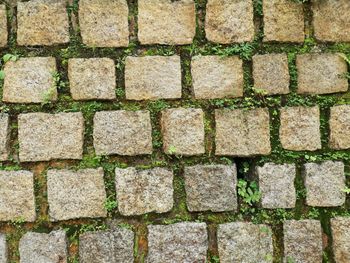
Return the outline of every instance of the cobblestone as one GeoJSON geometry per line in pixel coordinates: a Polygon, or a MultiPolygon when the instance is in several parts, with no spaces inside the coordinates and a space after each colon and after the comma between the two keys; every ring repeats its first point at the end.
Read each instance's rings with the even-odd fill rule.
{"type": "Polygon", "coordinates": [[[9,149],[10,139],[10,126],[9,115],[5,113],[0,113],[0,161],[3,161],[8,160],[9,156],[10,148],[9,149]]]}
{"type": "Polygon", "coordinates": [[[0,47],[4,47],[7,46],[8,35],[7,28],[7,23],[6,6],[2,4],[0,6],[0,47]]]}
{"type": "Polygon", "coordinates": [[[0,234],[0,263],[7,263],[8,261],[8,247],[7,243],[6,236],[5,234],[0,234]]]}
{"type": "Polygon", "coordinates": [[[333,243],[333,247],[335,262],[340,263],[345,263],[350,262],[350,218],[342,217],[336,217],[331,219],[331,228],[333,243]]]}
{"type": "Polygon", "coordinates": [[[330,148],[338,150],[345,149],[350,149],[350,105],[340,105],[336,106],[330,108],[330,114],[329,125],[330,129],[329,144],[330,148]]]}

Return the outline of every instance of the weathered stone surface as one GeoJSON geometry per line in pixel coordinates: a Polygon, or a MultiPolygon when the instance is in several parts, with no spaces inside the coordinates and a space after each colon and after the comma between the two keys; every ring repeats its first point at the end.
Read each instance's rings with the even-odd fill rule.
{"type": "Polygon", "coordinates": [[[236,56],[229,57],[211,56],[197,56],[192,58],[191,69],[193,85],[193,91],[195,99],[207,99],[224,98],[243,97],[243,68],[242,61],[236,56]]]}
{"type": "Polygon", "coordinates": [[[205,135],[204,128],[204,114],[202,109],[198,109],[190,108],[187,109],[183,108],[174,108],[162,111],[161,120],[161,127],[163,138],[163,148],[164,152],[168,154],[191,155],[199,155],[205,153],[204,140],[205,135]]]}
{"type": "Polygon", "coordinates": [[[48,234],[44,233],[39,233],[29,232],[24,235],[21,239],[19,243],[20,263],[67,263],[68,261],[67,240],[66,236],[65,231],[61,230],[56,230],[58,231],[53,231],[48,234]]]}
{"type": "Polygon", "coordinates": [[[323,1],[315,0],[312,1],[313,21],[314,32],[316,39],[321,41],[338,42],[350,42],[350,15],[349,17],[350,9],[350,2],[347,0],[321,0],[323,1]]]}
{"type": "Polygon", "coordinates": [[[8,250],[7,246],[6,235],[4,234],[0,234],[0,263],[7,263],[8,261],[8,250]]]}
{"type": "Polygon", "coordinates": [[[207,211],[209,210],[215,212],[228,211],[237,210],[237,195],[236,191],[237,179],[237,172],[235,164],[231,166],[219,165],[198,165],[189,167],[185,167],[184,174],[187,206],[189,211],[207,211]]]}
{"type": "Polygon", "coordinates": [[[320,117],[319,106],[313,107],[287,107],[281,108],[280,122],[280,126],[279,135],[281,144],[284,149],[296,151],[314,151],[321,148],[320,121],[320,117]]]}
{"type": "Polygon", "coordinates": [[[345,181],[344,164],[341,162],[326,161],[320,164],[314,163],[308,163],[304,164],[304,176],[306,191],[306,204],[310,206],[325,207],[329,207],[340,206],[345,203],[346,194],[343,190],[346,188],[345,181]]]}
{"type": "Polygon", "coordinates": [[[150,263],[179,262],[206,262],[206,258],[208,245],[208,241],[206,225],[205,223],[195,223],[190,222],[186,223],[180,223],[169,225],[148,225],[148,254],[146,262],[150,263]]]}
{"type": "Polygon", "coordinates": [[[218,231],[217,235],[219,255],[221,263],[241,262],[250,263],[263,263],[272,262],[273,256],[272,233],[271,228],[266,225],[261,224],[259,225],[255,225],[251,223],[237,222],[232,223],[220,224],[218,227],[218,231]]]}
{"type": "Polygon", "coordinates": [[[135,215],[139,215],[152,212],[163,213],[170,211],[173,206],[173,172],[164,168],[155,168],[147,170],[137,170],[133,168],[122,169],[116,168],[115,172],[116,176],[115,180],[118,205],[118,209],[121,214],[126,216],[135,215]]]}
{"type": "Polygon", "coordinates": [[[264,108],[250,110],[238,109],[233,110],[223,109],[215,110],[216,134],[215,140],[216,144],[216,155],[246,156],[259,155],[265,155],[269,154],[271,150],[270,139],[269,114],[268,110],[264,108]]]}
{"type": "Polygon", "coordinates": [[[103,168],[97,169],[85,169],[76,171],[64,170],[49,170],[47,174],[47,186],[49,209],[50,220],[53,221],[65,220],[79,218],[91,218],[104,217],[108,214],[105,207],[106,197],[106,192],[103,177],[104,175],[103,168]]]}
{"type": "Polygon", "coordinates": [[[348,90],[348,82],[345,76],[347,72],[347,65],[345,61],[341,56],[341,54],[327,53],[314,53],[312,54],[308,54],[298,55],[296,60],[296,64],[298,72],[298,88],[297,92],[303,94],[326,94],[340,92],[344,92],[348,90]]]}
{"type": "Polygon", "coordinates": [[[126,99],[133,100],[143,100],[170,99],[181,98],[181,70],[180,57],[176,55],[172,56],[156,56],[134,57],[127,57],[125,64],[125,85],[126,99]]]}
{"type": "Polygon", "coordinates": [[[68,73],[70,89],[71,95],[74,100],[112,100],[116,98],[115,90],[116,86],[116,80],[115,65],[113,60],[108,58],[91,58],[89,59],[69,59],[68,64],[68,73]]]}
{"type": "Polygon", "coordinates": [[[191,44],[195,35],[196,28],[195,5],[193,0],[179,0],[175,1],[169,0],[138,0],[138,38],[141,44],[157,44],[176,45],[191,44]]]}
{"type": "Polygon", "coordinates": [[[133,231],[121,228],[116,229],[108,231],[104,231],[88,232],[80,235],[79,240],[79,257],[80,263],[106,263],[110,262],[117,263],[133,263],[134,261],[133,253],[134,243],[134,235],[133,231]]]}
{"type": "Polygon", "coordinates": [[[6,6],[2,4],[0,6],[0,47],[3,47],[7,45],[8,34],[7,29],[7,23],[6,6]]]}
{"type": "Polygon", "coordinates": [[[134,155],[152,154],[152,129],[149,111],[130,111],[120,110],[118,111],[107,111],[97,112],[94,117],[94,132],[93,130],[94,146],[97,155],[111,155],[113,154],[135,156],[134,155]]]}
{"type": "Polygon", "coordinates": [[[42,45],[55,45],[69,42],[69,27],[68,14],[66,10],[66,1],[62,0],[33,0],[26,2],[17,2],[17,23],[18,27],[17,32],[17,41],[18,45],[27,45],[31,46],[42,45]]]}
{"type": "Polygon", "coordinates": [[[10,137],[10,130],[9,115],[5,113],[0,113],[0,161],[3,161],[8,160],[9,156],[9,151],[10,151],[9,147],[10,137]]]}
{"type": "Polygon", "coordinates": [[[263,208],[275,209],[280,208],[294,208],[296,201],[296,191],[294,186],[294,182],[296,175],[296,168],[294,164],[284,164],[280,165],[272,163],[267,163],[262,166],[256,168],[256,173],[259,179],[259,190],[261,194],[261,204],[263,208]]]}
{"type": "Polygon", "coordinates": [[[264,55],[257,55],[253,56],[253,68],[254,88],[261,90],[263,95],[287,94],[289,91],[290,78],[288,64],[288,59],[286,54],[266,54],[264,55]]]}
{"type": "Polygon", "coordinates": [[[302,220],[298,221],[294,220],[286,220],[283,225],[284,239],[284,259],[286,263],[293,262],[314,263],[318,263],[322,262],[322,230],[320,222],[316,220],[302,220]]]}
{"type": "Polygon", "coordinates": [[[331,107],[330,112],[330,118],[329,123],[330,131],[329,144],[330,148],[339,150],[342,149],[350,149],[350,105],[340,105],[338,106],[331,107]]]}
{"type": "Polygon", "coordinates": [[[346,263],[350,262],[350,218],[341,217],[337,217],[330,220],[331,224],[331,228],[333,243],[333,250],[335,262],[340,263],[346,263]]]}
{"type": "Polygon", "coordinates": [[[36,218],[34,190],[33,174],[27,171],[0,171],[0,221],[24,220],[26,222],[34,222],[36,218]]]}
{"type": "Polygon", "coordinates": [[[5,65],[4,69],[5,77],[3,91],[3,102],[20,103],[40,103],[46,101],[57,100],[57,89],[53,77],[53,73],[57,71],[55,58],[51,57],[29,57],[27,58],[21,58],[16,61],[8,61],[5,65]]]}
{"type": "Polygon", "coordinates": [[[303,4],[299,3],[289,0],[263,0],[264,26],[264,41],[292,42],[303,42],[305,34],[304,29],[304,23],[303,4]]]}
{"type": "Polygon", "coordinates": [[[32,113],[20,114],[18,118],[19,157],[21,162],[46,161],[54,159],[82,159],[83,150],[84,128],[84,119],[82,113],[78,112],[74,113],[59,113],[55,114],[41,113],[32,113]]]}
{"type": "Polygon", "coordinates": [[[127,0],[81,0],[79,3],[79,22],[82,39],[84,44],[90,47],[127,47],[129,43],[128,8],[127,0]]]}

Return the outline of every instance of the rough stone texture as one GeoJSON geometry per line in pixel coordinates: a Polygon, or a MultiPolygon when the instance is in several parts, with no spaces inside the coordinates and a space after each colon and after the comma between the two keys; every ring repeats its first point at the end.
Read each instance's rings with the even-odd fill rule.
{"type": "Polygon", "coordinates": [[[348,81],[345,76],[347,73],[347,65],[341,54],[327,53],[315,53],[309,54],[297,55],[296,64],[298,72],[298,88],[297,92],[303,94],[326,94],[340,92],[346,92],[348,89],[348,81]]]}
{"type": "Polygon", "coordinates": [[[296,191],[294,186],[294,182],[296,175],[296,168],[294,164],[284,164],[280,165],[272,163],[267,163],[262,166],[256,168],[256,173],[259,179],[259,190],[261,194],[261,204],[263,208],[273,209],[282,208],[294,208],[296,201],[296,191]]]}
{"type": "Polygon", "coordinates": [[[48,234],[44,233],[39,233],[29,232],[24,235],[21,239],[19,243],[20,263],[67,263],[68,261],[67,240],[66,236],[65,231],[61,230],[56,230],[58,231],[53,231],[48,234]]]}
{"type": "Polygon", "coordinates": [[[105,208],[106,194],[103,176],[104,176],[103,168],[97,169],[85,169],[76,171],[64,170],[49,170],[47,174],[47,186],[49,209],[50,220],[53,221],[65,220],[79,218],[90,218],[105,217],[107,216],[107,212],[105,208]]]}
{"type": "Polygon", "coordinates": [[[0,47],[8,46],[7,45],[8,36],[7,27],[7,23],[6,6],[2,4],[0,6],[0,47]]]}
{"type": "Polygon", "coordinates": [[[134,215],[139,215],[152,212],[163,213],[170,211],[173,206],[173,172],[167,169],[160,167],[147,170],[137,170],[133,168],[122,169],[116,168],[115,172],[116,176],[116,181],[115,179],[118,205],[119,212],[123,215],[127,216],[134,215]]]}
{"type": "Polygon", "coordinates": [[[114,154],[134,156],[135,155],[152,154],[152,129],[149,111],[129,111],[121,110],[119,111],[107,111],[97,112],[94,117],[94,132],[93,130],[94,146],[97,155],[110,155],[114,154]]]}
{"type": "Polygon", "coordinates": [[[148,225],[148,255],[146,261],[148,263],[180,262],[206,262],[207,250],[208,246],[207,227],[205,223],[195,223],[190,222],[186,223],[180,223],[169,225],[148,225]]]}
{"type": "Polygon", "coordinates": [[[115,65],[113,60],[108,58],[91,58],[89,59],[69,59],[68,64],[68,73],[70,89],[71,95],[74,100],[112,100],[116,98],[115,90],[116,86],[116,80],[115,65]]]}
{"type": "Polygon", "coordinates": [[[108,231],[104,231],[88,232],[80,235],[79,240],[79,257],[80,263],[106,263],[110,262],[117,263],[133,263],[134,261],[133,253],[134,243],[134,235],[133,231],[121,228],[116,229],[108,231]]]}
{"type": "Polygon", "coordinates": [[[17,2],[17,23],[18,27],[17,32],[17,41],[18,45],[27,45],[31,46],[44,45],[46,46],[60,44],[69,42],[69,27],[68,14],[66,8],[66,1],[62,0],[33,0],[26,2],[17,2]]]}
{"type": "Polygon", "coordinates": [[[191,44],[195,35],[196,28],[195,5],[193,0],[179,0],[175,1],[171,0],[138,0],[138,38],[141,44],[157,44],[176,45],[191,44]]]}
{"type": "Polygon", "coordinates": [[[41,113],[32,113],[20,114],[18,118],[19,157],[21,162],[46,161],[54,159],[82,159],[83,150],[84,128],[84,119],[82,113],[78,112],[74,113],[59,113],[55,114],[41,113]]]}
{"type": "Polygon", "coordinates": [[[257,55],[253,56],[253,68],[254,88],[261,90],[263,95],[287,94],[289,91],[290,78],[288,64],[288,59],[286,54],[266,54],[264,55],[257,55]]]}
{"type": "Polygon", "coordinates": [[[338,42],[350,42],[350,15],[349,17],[350,9],[350,2],[347,0],[312,0],[313,22],[314,33],[316,38],[321,41],[338,42]]]}
{"type": "Polygon", "coordinates": [[[197,56],[192,58],[191,69],[193,85],[193,91],[195,99],[205,99],[226,98],[243,97],[243,68],[242,61],[236,56],[229,57],[211,56],[197,56]]]}
{"type": "Polygon", "coordinates": [[[16,61],[8,61],[5,65],[4,69],[5,77],[3,91],[3,102],[20,103],[40,103],[46,101],[57,100],[57,89],[53,77],[53,73],[57,71],[55,58],[51,57],[29,57],[27,58],[21,58],[16,61]]]}
{"type": "Polygon", "coordinates": [[[256,225],[251,223],[239,222],[235,222],[233,223],[219,224],[217,234],[219,255],[221,263],[241,262],[248,263],[265,263],[272,262],[273,256],[272,231],[271,228],[264,224],[256,225]]]}
{"type": "Polygon", "coordinates": [[[34,190],[33,174],[27,171],[0,171],[0,221],[24,220],[26,222],[34,222],[36,218],[34,190]]]}
{"type": "Polygon", "coordinates": [[[126,99],[131,100],[148,100],[181,98],[181,70],[180,57],[175,55],[173,56],[156,56],[134,57],[127,57],[125,64],[125,85],[126,99]]]}
{"type": "Polygon", "coordinates": [[[236,191],[237,179],[237,172],[235,164],[231,166],[219,165],[198,165],[189,167],[185,167],[184,174],[185,181],[186,199],[188,210],[192,212],[195,211],[208,211],[217,212],[237,210],[237,195],[236,191]]]}
{"type": "Polygon", "coordinates": [[[303,4],[301,3],[294,2],[290,0],[263,0],[264,26],[264,41],[292,42],[298,42],[303,43],[305,34],[304,29],[304,23],[303,4]]]}
{"type": "Polygon", "coordinates": [[[0,161],[3,161],[8,160],[9,156],[9,151],[10,151],[9,147],[10,137],[10,128],[9,115],[5,113],[0,113],[0,161]]]}
{"type": "Polygon", "coordinates": [[[284,239],[284,259],[286,263],[292,262],[301,263],[318,263],[322,262],[322,230],[320,222],[316,220],[302,220],[298,221],[294,220],[286,220],[283,225],[284,239]]]}
{"type": "Polygon", "coordinates": [[[296,151],[314,151],[321,148],[320,121],[320,117],[319,106],[313,107],[287,107],[281,108],[280,122],[280,126],[279,135],[281,144],[284,149],[296,151]]]}
{"type": "Polygon", "coordinates": [[[163,149],[166,154],[191,155],[199,155],[205,153],[204,140],[205,135],[204,128],[204,114],[202,109],[186,108],[174,108],[162,111],[161,120],[161,127],[163,138],[163,149]]]}
{"type": "Polygon", "coordinates": [[[247,110],[237,109],[233,110],[223,109],[215,110],[216,134],[215,138],[216,146],[216,155],[246,156],[259,155],[267,155],[271,152],[270,137],[269,112],[266,108],[258,108],[260,109],[247,110]]]}
{"type": "Polygon", "coordinates": [[[330,118],[329,123],[330,131],[329,144],[330,148],[339,150],[342,149],[350,149],[350,105],[340,105],[338,106],[331,107],[330,112],[330,118]]]}
{"type": "Polygon", "coordinates": [[[0,234],[0,263],[6,263],[8,262],[7,257],[8,259],[8,250],[7,246],[6,235],[4,234],[0,234]]]}
{"type": "Polygon", "coordinates": [[[310,206],[325,207],[329,207],[340,206],[344,204],[346,197],[346,193],[342,190],[346,188],[345,181],[344,164],[341,162],[326,161],[320,164],[312,163],[308,163],[304,164],[304,172],[306,192],[306,204],[310,206]]]}
{"type": "Polygon", "coordinates": [[[331,228],[333,243],[333,250],[335,261],[335,262],[340,263],[346,263],[350,262],[350,218],[341,217],[337,217],[330,220],[331,224],[331,228]]]}

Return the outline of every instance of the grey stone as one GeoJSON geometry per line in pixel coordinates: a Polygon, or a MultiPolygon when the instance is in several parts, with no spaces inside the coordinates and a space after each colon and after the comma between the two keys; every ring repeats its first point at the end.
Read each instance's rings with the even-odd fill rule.
{"type": "Polygon", "coordinates": [[[329,207],[340,206],[344,204],[346,198],[346,194],[343,190],[346,188],[345,181],[344,164],[341,162],[326,161],[319,164],[315,163],[308,163],[304,164],[304,172],[306,192],[306,204],[310,206],[325,207],[329,207]]]}
{"type": "Polygon", "coordinates": [[[53,74],[57,71],[55,58],[51,57],[29,57],[27,58],[21,58],[16,61],[8,61],[5,65],[4,69],[5,77],[3,91],[3,102],[20,103],[39,103],[57,100],[57,88],[54,79],[53,74]]]}
{"type": "Polygon", "coordinates": [[[0,234],[0,263],[7,263],[8,261],[8,249],[7,245],[6,236],[5,234],[0,234]]]}
{"type": "Polygon", "coordinates": [[[316,220],[302,220],[298,221],[294,220],[286,220],[283,225],[284,243],[284,262],[287,263],[291,262],[302,263],[318,263],[322,262],[322,230],[320,222],[316,220]]]}
{"type": "Polygon", "coordinates": [[[116,168],[115,172],[116,176],[115,181],[118,205],[118,209],[121,214],[125,216],[135,215],[139,215],[152,212],[163,213],[170,211],[173,206],[173,172],[167,169],[159,167],[147,170],[136,170],[136,168],[132,168],[122,169],[116,168]]]}
{"type": "Polygon", "coordinates": [[[330,126],[329,146],[330,148],[339,150],[344,149],[350,149],[350,105],[340,105],[338,106],[331,107],[330,111],[329,128],[330,126]]]}
{"type": "Polygon", "coordinates": [[[191,44],[195,35],[196,27],[195,5],[193,0],[179,0],[175,1],[169,0],[138,0],[138,37],[141,44],[155,44],[176,45],[191,44]]]}
{"type": "Polygon", "coordinates": [[[156,56],[134,57],[127,57],[125,64],[125,85],[126,99],[131,100],[145,100],[168,99],[172,99],[181,98],[181,92],[182,88],[181,83],[181,70],[180,57],[176,55],[172,56],[156,56]]]}
{"type": "Polygon", "coordinates": [[[236,56],[229,57],[211,56],[197,56],[192,58],[191,69],[193,85],[193,91],[195,99],[205,99],[226,98],[243,97],[243,61],[236,56]]]}
{"type": "Polygon", "coordinates": [[[90,218],[107,217],[107,212],[105,206],[106,198],[106,194],[103,176],[105,175],[102,168],[97,169],[85,169],[76,171],[64,170],[49,170],[47,174],[47,188],[50,220],[53,221],[65,220],[79,218],[90,218]]]}
{"type": "Polygon", "coordinates": [[[272,231],[270,227],[262,224],[258,225],[255,225],[251,223],[239,222],[235,222],[233,223],[219,224],[217,234],[219,255],[221,263],[241,262],[248,263],[263,263],[272,262],[273,256],[272,231]]]}
{"type": "Polygon", "coordinates": [[[79,240],[79,257],[80,263],[133,263],[134,261],[133,253],[134,245],[134,235],[133,231],[121,228],[116,229],[108,231],[104,231],[88,232],[80,235],[79,240]]]}
{"type": "Polygon", "coordinates": [[[281,108],[280,121],[280,129],[279,131],[280,141],[284,149],[296,151],[313,151],[321,149],[320,121],[319,106],[313,107],[287,107],[281,108]]]}
{"type": "Polygon", "coordinates": [[[19,157],[21,162],[48,161],[54,159],[82,159],[83,150],[84,128],[84,119],[82,113],[78,112],[74,113],[60,113],[54,114],[42,113],[32,113],[20,114],[18,118],[19,157]]]}
{"type": "Polygon", "coordinates": [[[94,117],[94,132],[93,130],[94,146],[97,155],[110,155],[115,154],[132,156],[137,155],[152,154],[152,131],[150,115],[150,111],[135,111],[137,112],[121,110],[117,111],[107,111],[97,112],[94,117]]]}
{"type": "Polygon", "coordinates": [[[0,113],[0,161],[3,161],[8,160],[9,156],[10,148],[9,150],[10,136],[10,128],[9,115],[6,113],[0,113]]]}
{"type": "Polygon", "coordinates": [[[148,225],[148,255],[146,261],[148,263],[180,262],[206,262],[207,252],[208,246],[207,227],[205,223],[196,223],[189,222],[185,223],[180,223],[169,225],[148,225]]]}
{"type": "Polygon", "coordinates": [[[237,173],[236,166],[235,164],[231,166],[219,165],[198,165],[189,167],[185,167],[184,174],[187,206],[189,211],[208,211],[217,212],[237,210],[237,195],[236,191],[237,179],[237,173]]]}
{"type": "Polygon", "coordinates": [[[268,109],[264,108],[252,109],[254,110],[236,109],[232,110],[226,109],[221,109],[215,110],[216,134],[215,138],[216,146],[216,155],[242,156],[263,155],[267,155],[271,152],[269,114],[268,109]]]}
{"type": "Polygon", "coordinates": [[[335,217],[330,220],[331,224],[332,239],[334,258],[336,263],[346,263],[350,262],[350,218],[340,217],[335,217]]]}
{"type": "Polygon", "coordinates": [[[7,25],[7,21],[6,6],[1,4],[0,7],[0,47],[8,46],[7,45],[8,36],[7,25]]]}

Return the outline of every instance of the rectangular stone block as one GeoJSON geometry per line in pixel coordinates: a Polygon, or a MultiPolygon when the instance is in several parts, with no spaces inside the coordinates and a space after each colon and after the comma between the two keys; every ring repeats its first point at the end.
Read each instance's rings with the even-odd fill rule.
{"type": "Polygon", "coordinates": [[[6,6],[2,4],[0,6],[0,47],[4,47],[7,46],[8,35],[7,26],[7,21],[6,6]]]}
{"type": "Polygon", "coordinates": [[[350,105],[341,105],[335,106],[330,108],[330,113],[329,126],[330,130],[329,141],[329,147],[333,149],[339,150],[344,149],[350,149],[350,105]]]}
{"type": "Polygon", "coordinates": [[[334,258],[336,263],[346,263],[350,262],[350,218],[342,217],[335,217],[330,220],[331,224],[332,239],[333,247],[334,258]]]}
{"type": "Polygon", "coordinates": [[[6,239],[6,235],[4,234],[0,234],[0,263],[7,263],[8,261],[8,248],[6,239]]]}
{"type": "Polygon", "coordinates": [[[10,151],[9,147],[10,139],[10,126],[9,115],[6,113],[0,113],[0,161],[4,161],[8,160],[10,151]]]}
{"type": "Polygon", "coordinates": [[[55,159],[82,159],[84,134],[84,119],[82,113],[78,112],[74,113],[60,113],[54,114],[42,113],[30,113],[20,114],[18,118],[19,157],[21,162],[49,161],[55,159]]]}

